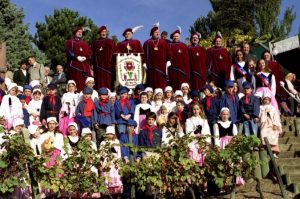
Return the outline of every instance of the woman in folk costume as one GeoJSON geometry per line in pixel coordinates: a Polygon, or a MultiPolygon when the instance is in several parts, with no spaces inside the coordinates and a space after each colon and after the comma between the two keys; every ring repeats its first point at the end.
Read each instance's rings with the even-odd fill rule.
{"type": "Polygon", "coordinates": [[[59,129],[65,137],[67,134],[68,124],[75,121],[75,109],[76,109],[72,102],[72,98],[67,98],[65,99],[59,114],[59,129]]]}
{"type": "Polygon", "coordinates": [[[68,137],[69,144],[72,149],[76,147],[78,144],[80,140],[80,138],[78,132],[78,125],[74,122],[72,122],[68,124],[68,134],[67,139],[68,137]]]}
{"type": "Polygon", "coordinates": [[[271,146],[271,149],[274,154],[274,158],[278,158],[277,155],[279,152],[279,147],[278,140],[279,136],[282,132],[282,128],[280,118],[279,112],[271,104],[271,95],[267,93],[263,96],[262,104],[260,107],[259,125],[260,131],[260,135],[262,142],[262,143],[265,147],[265,143],[264,138],[267,137],[269,142],[271,146]]]}
{"type": "Polygon", "coordinates": [[[220,114],[220,120],[215,124],[214,125],[214,133],[215,139],[214,137],[215,145],[221,148],[222,149],[224,149],[226,145],[230,142],[232,138],[238,134],[237,126],[231,121],[229,120],[230,116],[230,110],[226,107],[225,107],[221,109],[220,114]]]}
{"type": "MultiPolygon", "coordinates": [[[[230,110],[227,108],[225,107],[221,109],[220,114],[220,119],[214,126],[214,133],[215,139],[214,137],[215,146],[219,147],[222,149],[224,149],[229,143],[232,139],[234,135],[235,137],[238,133],[237,127],[234,123],[229,120],[230,116],[230,110]]],[[[237,185],[241,185],[245,184],[245,183],[244,179],[240,176],[237,176],[236,179],[236,183],[237,185]]]]}
{"type": "Polygon", "coordinates": [[[247,81],[253,83],[254,81],[254,77],[250,72],[250,71],[247,64],[246,66],[245,57],[245,56],[242,50],[237,50],[235,53],[236,58],[236,62],[231,66],[230,77],[231,80],[236,80],[240,91],[243,92],[243,85],[242,87],[243,82],[247,81]]]}
{"type": "Polygon", "coordinates": [[[255,90],[257,94],[257,92],[261,92],[264,94],[262,95],[269,94],[270,94],[271,98],[271,103],[277,111],[278,109],[278,105],[275,97],[276,93],[276,82],[275,77],[270,69],[269,69],[267,61],[263,59],[260,59],[257,64],[259,69],[259,72],[255,74],[255,90]]]}
{"type": "Polygon", "coordinates": [[[164,104],[167,108],[169,113],[170,112],[173,111],[176,106],[176,102],[175,102],[173,94],[174,94],[173,92],[173,88],[171,86],[167,86],[164,90],[165,94],[164,92],[164,101],[163,106],[164,104]]]}
{"type": "Polygon", "coordinates": [[[142,127],[146,124],[146,115],[151,112],[153,112],[153,108],[148,102],[148,96],[146,92],[141,92],[140,95],[140,103],[136,105],[135,110],[134,116],[134,120],[137,121],[137,132],[139,132],[142,127]]]}
{"type": "Polygon", "coordinates": [[[175,139],[175,137],[182,137],[184,136],[184,132],[183,129],[180,124],[179,119],[176,114],[177,113],[171,112],[168,115],[168,119],[167,124],[163,127],[162,132],[162,147],[170,145],[173,139],[175,139]]]}
{"type": "MultiPolygon", "coordinates": [[[[191,106],[191,110],[190,117],[186,120],[185,127],[186,133],[193,137],[203,136],[207,136],[206,138],[207,146],[211,145],[210,130],[207,120],[200,104],[194,104],[191,106]]],[[[200,166],[203,166],[204,162],[205,156],[200,150],[199,145],[195,142],[197,141],[192,141],[189,145],[189,152],[190,158],[191,158],[197,162],[200,166]]]]}
{"type": "Polygon", "coordinates": [[[30,115],[29,121],[30,119],[30,124],[37,125],[41,125],[41,124],[39,120],[40,112],[42,103],[41,94],[42,94],[40,89],[34,89],[33,92],[33,97],[31,101],[29,103],[28,107],[28,111],[30,115]]]}
{"type": "Polygon", "coordinates": [[[72,105],[76,107],[78,105],[79,101],[79,93],[77,93],[77,91],[76,82],[73,80],[69,80],[67,83],[66,90],[67,92],[63,94],[62,99],[62,104],[64,104],[66,99],[71,99],[72,105]]]}
{"type": "Polygon", "coordinates": [[[121,195],[120,195],[123,191],[123,185],[120,174],[119,173],[119,168],[116,168],[115,161],[121,158],[121,152],[120,143],[115,134],[115,128],[112,126],[108,126],[106,129],[106,138],[102,143],[101,141],[100,150],[102,152],[104,152],[103,157],[107,157],[107,156],[112,155],[112,160],[110,157],[109,160],[105,158],[103,164],[103,169],[106,167],[110,167],[110,170],[108,171],[103,172],[102,174],[105,178],[105,184],[107,187],[110,194],[118,194],[117,198],[121,198],[121,195]]]}
{"type": "Polygon", "coordinates": [[[153,88],[149,87],[146,87],[144,91],[147,93],[148,99],[149,102],[152,103],[154,95],[154,93],[153,88]]]}
{"type": "Polygon", "coordinates": [[[154,90],[153,101],[151,103],[153,110],[156,114],[158,114],[163,103],[163,90],[161,88],[157,88],[154,90]]]}
{"type": "Polygon", "coordinates": [[[183,99],[186,105],[190,104],[192,101],[192,100],[190,96],[190,87],[188,83],[182,83],[181,86],[181,90],[183,94],[183,99]]]}
{"type": "Polygon", "coordinates": [[[22,104],[16,95],[17,95],[17,84],[13,83],[11,83],[8,87],[8,94],[4,96],[3,95],[2,102],[0,108],[0,116],[4,116],[4,117],[6,120],[6,127],[8,130],[11,129],[12,126],[15,119],[19,118],[23,118],[23,115],[22,104]]]}
{"type": "Polygon", "coordinates": [[[54,165],[56,161],[56,157],[61,154],[62,158],[65,158],[66,156],[64,148],[64,138],[62,134],[62,133],[59,132],[57,128],[58,128],[58,123],[55,117],[50,117],[46,120],[47,122],[47,126],[48,130],[44,133],[41,136],[41,142],[44,143],[45,141],[49,144],[51,141],[53,145],[53,147],[56,149],[53,153],[54,158],[53,159],[51,158],[50,162],[46,165],[50,166],[54,165]]]}

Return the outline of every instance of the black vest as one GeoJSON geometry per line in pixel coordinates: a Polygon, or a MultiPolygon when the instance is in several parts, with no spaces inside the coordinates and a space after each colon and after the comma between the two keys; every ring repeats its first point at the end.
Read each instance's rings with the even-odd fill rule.
{"type": "Polygon", "coordinates": [[[219,136],[220,138],[226,136],[233,136],[233,122],[231,122],[230,126],[228,128],[224,128],[220,123],[217,123],[219,130],[219,136]]]}

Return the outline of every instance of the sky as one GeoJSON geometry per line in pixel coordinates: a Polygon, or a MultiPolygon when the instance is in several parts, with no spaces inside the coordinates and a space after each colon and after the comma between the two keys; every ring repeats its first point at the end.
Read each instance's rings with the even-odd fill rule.
{"type": "MultiPolygon", "coordinates": [[[[134,27],[140,25],[144,25],[144,28],[135,33],[134,38],[144,41],[149,37],[149,33],[152,26],[157,22],[159,22],[161,31],[166,30],[169,34],[176,30],[178,25],[182,27],[182,38],[189,37],[189,28],[199,16],[206,16],[208,12],[212,9],[209,0],[127,0],[10,0],[20,8],[23,8],[25,13],[25,23],[29,24],[30,31],[33,35],[36,31],[35,26],[36,22],[44,22],[45,15],[52,15],[54,10],[54,9],[67,8],[78,11],[82,16],[86,16],[92,19],[97,26],[106,25],[108,28],[111,35],[117,35],[120,41],[122,38],[122,34],[123,30],[129,27],[134,27]]],[[[300,25],[300,0],[282,0],[282,6],[281,11],[283,12],[286,7],[294,5],[297,17],[296,16],[290,36],[296,35],[298,32],[298,28],[300,25]]]]}

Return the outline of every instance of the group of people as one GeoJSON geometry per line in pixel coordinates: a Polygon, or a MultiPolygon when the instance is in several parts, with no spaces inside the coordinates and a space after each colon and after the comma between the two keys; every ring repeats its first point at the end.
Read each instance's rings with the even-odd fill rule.
{"type": "MultiPolygon", "coordinates": [[[[35,154],[40,155],[54,148],[57,154],[66,157],[64,138],[68,139],[68,147],[72,149],[83,139],[89,141],[93,149],[97,150],[108,143],[113,145],[115,158],[121,158],[128,163],[130,159],[130,149],[124,145],[129,142],[131,136],[134,146],[149,147],[162,147],[170,145],[175,137],[181,137],[187,134],[191,136],[206,136],[207,145],[223,148],[229,143],[233,136],[239,134],[260,136],[264,145],[264,137],[268,138],[275,156],[279,153],[278,142],[278,137],[282,133],[279,106],[285,101],[278,96],[280,88],[279,81],[283,79],[283,74],[275,61],[271,61],[270,52],[265,52],[262,59],[258,59],[249,53],[250,48],[249,44],[245,44],[234,52],[235,58],[233,62],[228,51],[220,46],[222,38],[218,33],[212,47],[206,50],[199,45],[200,34],[192,34],[191,39],[192,45],[188,47],[179,41],[180,37],[180,31],[176,31],[170,35],[173,41],[159,38],[159,26],[154,26],[149,34],[153,37],[146,41],[143,48],[139,41],[132,39],[133,30],[129,28],[124,31],[125,40],[116,45],[111,39],[107,38],[107,28],[103,26],[99,28],[100,39],[93,42],[92,48],[82,40],[83,29],[79,27],[74,30],[75,38],[67,41],[66,50],[68,61],[68,67],[67,78],[62,66],[58,65],[57,70],[53,78],[43,72],[45,68],[36,62],[33,56],[28,58],[29,70],[25,62],[20,63],[20,70],[15,73],[12,80],[0,78],[0,124],[5,131],[0,133],[0,144],[4,142],[3,135],[23,134],[26,142],[30,144],[35,154]],[[113,79],[114,75],[113,66],[114,61],[113,57],[115,52],[122,53],[143,53],[143,66],[147,72],[147,85],[137,84],[134,90],[123,86],[119,86],[114,93],[113,79]]],[[[107,176],[112,177],[113,181],[107,181],[107,186],[112,193],[122,193],[123,189],[122,181],[117,169],[111,169],[107,176]]],[[[205,158],[194,142],[189,145],[191,158],[201,165],[205,164],[205,158]]],[[[134,158],[140,162],[148,153],[138,153],[134,158]]],[[[46,165],[55,165],[55,159],[46,165]]],[[[286,79],[292,84],[293,80],[286,79]]]]}

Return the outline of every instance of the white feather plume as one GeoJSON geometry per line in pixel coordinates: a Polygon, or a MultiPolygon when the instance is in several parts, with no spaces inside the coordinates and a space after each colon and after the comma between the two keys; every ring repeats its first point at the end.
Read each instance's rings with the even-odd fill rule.
{"type": "Polygon", "coordinates": [[[182,30],[180,26],[177,26],[178,29],[181,35],[182,31],[182,30]]]}
{"type": "Polygon", "coordinates": [[[132,32],[134,33],[138,31],[139,30],[145,26],[141,25],[139,26],[135,26],[137,27],[132,28],[132,32]]]}
{"type": "Polygon", "coordinates": [[[200,40],[202,36],[201,33],[197,32],[196,33],[198,36],[200,40]]]}
{"type": "Polygon", "coordinates": [[[155,27],[159,27],[159,22],[158,22],[153,25],[155,27]]]}
{"type": "Polygon", "coordinates": [[[220,32],[221,31],[217,31],[217,37],[218,35],[221,39],[222,37],[222,36],[220,32]]]}
{"type": "Polygon", "coordinates": [[[82,28],[84,32],[87,32],[92,30],[88,27],[84,27],[82,28]]]}

